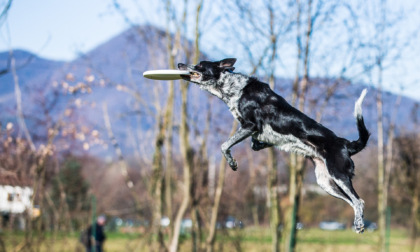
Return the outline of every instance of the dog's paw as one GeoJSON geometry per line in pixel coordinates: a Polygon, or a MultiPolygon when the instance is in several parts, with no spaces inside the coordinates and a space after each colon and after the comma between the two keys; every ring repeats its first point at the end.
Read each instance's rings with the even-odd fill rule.
{"type": "Polygon", "coordinates": [[[229,162],[229,166],[230,166],[232,170],[236,171],[238,169],[238,165],[235,159],[231,159],[229,162]]]}
{"type": "Polygon", "coordinates": [[[363,220],[358,220],[360,221],[355,221],[354,226],[354,230],[355,228],[356,233],[362,234],[364,232],[365,228],[364,229],[364,224],[363,220]]]}
{"type": "Polygon", "coordinates": [[[365,231],[364,226],[358,226],[360,227],[355,227],[356,234],[357,233],[361,234],[364,233],[364,229],[365,231]]]}

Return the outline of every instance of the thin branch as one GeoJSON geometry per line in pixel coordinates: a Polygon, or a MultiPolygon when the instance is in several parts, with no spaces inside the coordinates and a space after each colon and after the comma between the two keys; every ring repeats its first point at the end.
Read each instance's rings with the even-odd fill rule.
{"type": "Polygon", "coordinates": [[[36,148],[32,140],[32,138],[30,134],[26,125],[23,113],[22,102],[22,96],[21,91],[19,85],[19,80],[18,76],[16,72],[15,62],[15,58],[13,56],[13,51],[10,51],[11,59],[11,69],[13,77],[15,90],[15,94],[17,107],[17,117],[18,123],[26,138],[30,147],[31,151],[35,152],[36,148]]]}

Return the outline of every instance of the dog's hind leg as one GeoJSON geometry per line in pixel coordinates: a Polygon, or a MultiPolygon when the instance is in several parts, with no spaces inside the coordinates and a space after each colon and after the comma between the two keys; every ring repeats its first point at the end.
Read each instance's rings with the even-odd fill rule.
{"type": "Polygon", "coordinates": [[[253,129],[252,125],[243,125],[243,127],[239,128],[239,130],[235,132],[236,133],[225,142],[221,145],[221,150],[229,165],[233,170],[237,170],[237,162],[233,158],[230,151],[230,148],[236,144],[242,141],[253,134],[253,129]]]}
{"type": "Polygon", "coordinates": [[[335,183],[348,195],[353,203],[352,208],[353,206],[355,214],[354,225],[355,229],[357,233],[363,233],[364,229],[363,213],[364,211],[364,202],[358,195],[354,189],[351,180],[349,176],[343,176],[340,178],[334,178],[335,183]]]}
{"type": "Polygon", "coordinates": [[[350,197],[336,184],[333,178],[329,173],[326,165],[324,160],[320,158],[313,158],[312,160],[314,161],[315,165],[315,173],[317,182],[319,186],[323,189],[329,194],[335,197],[342,199],[348,203],[352,206],[353,206],[353,204],[350,197]]]}
{"type": "MultiPolygon", "coordinates": [[[[356,232],[360,233],[364,231],[363,216],[363,210],[364,202],[359,198],[352,186],[350,190],[350,188],[340,181],[343,180],[338,180],[331,176],[327,168],[325,160],[318,158],[313,158],[315,165],[315,173],[318,185],[323,189],[329,194],[333,196],[341,199],[347,202],[353,208],[355,213],[355,217],[354,224],[355,224],[356,232]]],[[[351,185],[351,180],[349,184],[351,185]]]]}

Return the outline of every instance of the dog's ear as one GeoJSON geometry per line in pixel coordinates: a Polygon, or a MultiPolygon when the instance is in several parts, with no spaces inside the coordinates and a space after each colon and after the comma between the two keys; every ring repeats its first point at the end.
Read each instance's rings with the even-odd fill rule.
{"type": "Polygon", "coordinates": [[[232,66],[235,64],[236,60],[236,58],[227,58],[222,60],[221,60],[219,64],[219,67],[224,69],[225,70],[232,70],[232,72],[235,68],[232,66]]]}

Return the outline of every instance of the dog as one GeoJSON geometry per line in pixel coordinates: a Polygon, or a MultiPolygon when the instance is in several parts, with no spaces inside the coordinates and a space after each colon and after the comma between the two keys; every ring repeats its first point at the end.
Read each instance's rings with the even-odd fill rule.
{"type": "Polygon", "coordinates": [[[221,146],[221,150],[229,165],[233,170],[237,170],[237,163],[231,154],[230,148],[251,136],[251,148],[256,151],[274,146],[281,150],[298,153],[311,159],[315,165],[315,174],[318,185],[332,196],[342,199],[352,206],[355,214],[354,225],[357,233],[362,233],[364,229],[363,213],[364,209],[364,202],[355,191],[352,184],[352,179],[354,175],[354,164],[351,157],[366,147],[370,134],[365,125],[362,113],[362,102],[368,90],[364,89],[355,104],[354,114],[359,134],[358,140],[352,141],[336,136],[333,132],[292,106],[282,97],[271,90],[268,84],[261,82],[256,78],[233,72],[236,58],[229,58],[219,61],[202,61],[196,65],[177,64],[179,69],[189,71],[191,75],[181,75],[182,79],[196,84],[201,88],[216,96],[226,103],[234,118],[240,122],[240,128],[225,142],[221,146]]]}

